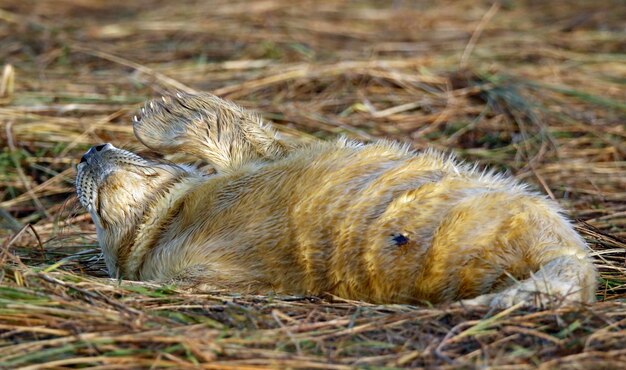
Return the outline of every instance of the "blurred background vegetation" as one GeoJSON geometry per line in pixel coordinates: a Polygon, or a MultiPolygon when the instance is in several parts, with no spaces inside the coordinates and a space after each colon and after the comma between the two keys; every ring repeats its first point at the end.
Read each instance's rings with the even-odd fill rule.
{"type": "Polygon", "coordinates": [[[146,366],[181,367],[220,363],[223,367],[282,366],[300,367],[477,365],[554,366],[623,361],[624,347],[616,333],[624,333],[624,294],[626,249],[626,4],[623,0],[383,1],[300,1],[278,0],[240,1],[0,0],[0,237],[4,278],[0,293],[0,343],[0,357],[9,356],[0,366],[76,366],[80,363],[113,366],[146,366]],[[483,331],[483,312],[464,313],[412,308],[378,308],[359,303],[307,302],[248,297],[236,304],[231,296],[197,297],[153,287],[115,286],[91,276],[105,276],[95,240],[95,229],[73,195],[74,166],[88,147],[105,141],[135,151],[145,150],[133,137],[130,118],[144,100],[175,90],[212,92],[259,112],[286,135],[321,139],[343,135],[368,142],[383,137],[408,143],[418,150],[431,146],[512,174],[563,205],[593,248],[603,276],[598,298],[607,301],[574,320],[553,312],[554,321],[532,312],[521,312],[510,322],[488,321],[497,331],[483,331]],[[117,335],[128,330],[138,337],[95,337],[71,341],[72,334],[105,331],[117,335]],[[198,348],[184,339],[191,332],[212,339],[198,348]],[[452,341],[447,335],[453,328],[473,330],[452,341]],[[200,322],[212,327],[211,332],[195,332],[200,322]],[[143,335],[156,327],[166,328],[152,337],[143,335]],[[39,348],[40,357],[23,354],[39,348]],[[155,311],[154,301],[169,308],[155,311]],[[61,305],[65,312],[47,309],[61,305]],[[367,326],[375,318],[381,326],[367,326]],[[33,325],[48,329],[25,330],[33,325]],[[156,350],[142,352],[143,345],[156,350]]]}

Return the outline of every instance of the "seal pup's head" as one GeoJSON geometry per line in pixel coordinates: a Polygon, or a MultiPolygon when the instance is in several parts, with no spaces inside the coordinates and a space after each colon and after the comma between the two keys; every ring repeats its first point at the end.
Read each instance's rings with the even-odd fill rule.
{"type": "Polygon", "coordinates": [[[162,161],[145,159],[131,152],[117,148],[110,144],[102,144],[93,147],[86,152],[77,167],[76,188],[79,201],[89,212],[96,226],[98,240],[103,252],[110,275],[116,278],[124,264],[119,260],[130,255],[135,244],[138,230],[146,220],[152,208],[172,197],[171,190],[192,179],[203,177],[196,168],[169,163],[162,161]]]}

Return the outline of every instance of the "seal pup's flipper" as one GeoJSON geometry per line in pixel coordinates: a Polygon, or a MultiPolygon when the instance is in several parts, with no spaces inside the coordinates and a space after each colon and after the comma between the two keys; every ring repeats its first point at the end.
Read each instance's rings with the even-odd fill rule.
{"type": "Polygon", "coordinates": [[[211,163],[218,172],[227,173],[253,161],[270,161],[284,157],[300,144],[281,139],[273,128],[254,113],[246,110],[234,103],[208,93],[194,94],[178,93],[149,101],[133,116],[133,127],[136,137],[149,148],[162,154],[186,153],[211,163]]]}

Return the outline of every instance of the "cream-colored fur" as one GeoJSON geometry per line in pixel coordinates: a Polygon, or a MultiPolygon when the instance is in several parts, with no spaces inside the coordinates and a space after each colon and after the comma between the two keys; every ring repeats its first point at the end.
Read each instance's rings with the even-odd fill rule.
{"type": "Polygon", "coordinates": [[[195,168],[144,159],[109,145],[92,149],[78,167],[77,190],[82,204],[91,212],[111,274],[129,279],[178,282],[198,286],[253,292],[274,291],[295,294],[333,294],[346,298],[382,303],[450,302],[467,298],[466,304],[485,304],[502,307],[521,302],[541,304],[595,300],[596,272],[589,258],[587,246],[553,202],[504,176],[482,171],[434,151],[416,153],[400,145],[384,141],[363,144],[342,139],[305,145],[280,139],[260,118],[210,94],[172,96],[148,103],[134,121],[135,135],[147,146],[162,153],[185,152],[212,163],[219,173],[208,175],[195,168]]]}

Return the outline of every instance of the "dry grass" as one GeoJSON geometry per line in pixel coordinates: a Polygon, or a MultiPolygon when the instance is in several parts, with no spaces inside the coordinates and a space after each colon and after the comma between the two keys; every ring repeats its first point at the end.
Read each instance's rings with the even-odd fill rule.
{"type": "Polygon", "coordinates": [[[0,84],[0,171],[0,368],[42,369],[47,368],[221,368],[254,369],[273,367],[341,369],[355,367],[382,368],[408,367],[589,368],[626,367],[626,143],[626,8],[621,0],[591,1],[504,1],[499,5],[476,1],[305,1],[294,4],[287,0],[193,2],[97,0],[0,1],[0,62],[4,63],[0,84]],[[285,133],[305,137],[330,137],[340,134],[364,140],[386,137],[408,142],[418,149],[430,146],[457,152],[460,157],[507,171],[561,202],[578,222],[578,228],[593,247],[602,276],[596,305],[542,311],[517,308],[501,312],[444,307],[378,306],[326,297],[239,296],[220,291],[212,295],[191,295],[174,288],[106,280],[90,220],[72,197],[74,165],[88,146],[106,141],[132,149],[141,149],[133,137],[129,118],[138,102],[171,89],[212,91],[263,113],[285,133]]]}

